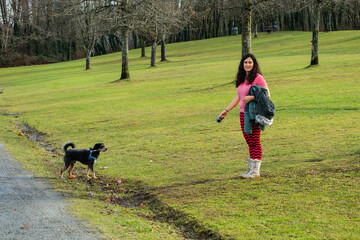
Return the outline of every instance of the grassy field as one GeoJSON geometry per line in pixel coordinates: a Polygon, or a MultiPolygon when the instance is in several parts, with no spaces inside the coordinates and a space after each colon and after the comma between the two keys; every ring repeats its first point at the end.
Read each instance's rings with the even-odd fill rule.
{"type": "Polygon", "coordinates": [[[241,36],[235,36],[167,45],[167,62],[158,62],[156,68],[150,68],[150,58],[140,58],[140,50],[130,50],[130,80],[118,81],[121,69],[121,52],[92,58],[92,70],[85,71],[85,60],[45,65],[0,69],[0,89],[4,89],[0,97],[0,135],[0,139],[15,158],[38,177],[49,181],[69,199],[71,211],[89,224],[106,239],[304,239],[360,239],[360,129],[357,122],[360,117],[360,31],[320,32],[320,66],[309,67],[311,48],[311,32],[283,32],[260,35],[259,39],[253,39],[253,52],[259,61],[264,76],[268,83],[276,110],[273,126],[262,132],[263,159],[261,180],[242,180],[237,176],[245,171],[248,151],[240,129],[238,109],[234,109],[220,125],[214,120],[235,96],[236,90],[232,83],[241,57],[241,36]],[[104,142],[110,151],[102,154],[96,167],[98,179],[86,182],[84,175],[85,167],[78,164],[75,168],[76,179],[58,179],[62,163],[61,145],[67,141],[73,141],[78,148],[87,148],[98,142],[104,142]],[[36,131],[42,141],[29,141],[24,130],[27,125],[36,131]]]}

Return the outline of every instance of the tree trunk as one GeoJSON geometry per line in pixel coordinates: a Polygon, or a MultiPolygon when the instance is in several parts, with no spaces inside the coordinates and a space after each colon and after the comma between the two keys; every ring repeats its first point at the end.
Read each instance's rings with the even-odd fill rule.
{"type": "Polygon", "coordinates": [[[10,27],[8,23],[7,7],[6,4],[7,1],[3,0],[0,0],[0,7],[2,19],[3,26],[1,30],[0,31],[1,42],[0,43],[0,51],[6,52],[7,50],[8,41],[10,32],[10,27]]]}
{"type": "Polygon", "coordinates": [[[283,24],[284,26],[283,21],[283,16],[281,15],[279,15],[278,20],[279,22],[278,27],[278,31],[282,30],[283,28],[283,24]]]}
{"type": "Polygon", "coordinates": [[[163,37],[161,44],[161,61],[167,61],[165,51],[166,38],[164,34],[163,37]]]}
{"type": "Polygon", "coordinates": [[[312,22],[311,15],[312,15],[310,7],[308,7],[307,10],[308,23],[308,27],[309,31],[312,30],[312,22]]]}
{"type": "Polygon", "coordinates": [[[324,25],[324,31],[327,32],[331,31],[331,13],[328,9],[324,9],[322,12],[323,21],[324,25]]]}
{"type": "Polygon", "coordinates": [[[246,54],[251,52],[251,5],[249,1],[250,0],[246,0],[244,3],[244,9],[242,19],[242,56],[244,56],[246,54]]]}
{"type": "Polygon", "coordinates": [[[86,52],[86,69],[84,70],[89,70],[90,68],[90,62],[91,52],[92,51],[88,50],[86,52]]]}
{"type": "Polygon", "coordinates": [[[157,43],[157,39],[156,37],[153,41],[151,52],[151,66],[154,67],[156,66],[156,51],[157,43]]]}
{"type": "Polygon", "coordinates": [[[141,53],[141,57],[146,57],[145,47],[146,41],[143,36],[142,38],[141,36],[141,49],[142,47],[141,53]]]}
{"type": "Polygon", "coordinates": [[[128,63],[128,49],[129,45],[128,40],[128,28],[126,27],[125,26],[122,30],[122,71],[120,80],[121,79],[129,79],[130,77],[128,63]]]}
{"type": "Polygon", "coordinates": [[[68,61],[71,61],[72,51],[72,41],[69,42],[68,57],[68,61]]]}
{"type": "Polygon", "coordinates": [[[291,31],[295,31],[296,29],[295,13],[291,13],[290,16],[291,21],[290,19],[291,26],[291,31]]]}
{"type": "Polygon", "coordinates": [[[337,12],[334,11],[334,10],[336,6],[336,4],[334,3],[332,3],[332,15],[331,13],[332,19],[331,18],[332,24],[332,28],[334,31],[338,31],[337,20],[337,12]]]}
{"type": "Polygon", "coordinates": [[[301,27],[302,31],[306,31],[306,9],[303,9],[301,12],[301,27]]]}
{"type": "Polygon", "coordinates": [[[254,37],[255,38],[257,38],[258,37],[257,24],[255,24],[254,37]]]}
{"type": "Polygon", "coordinates": [[[314,0],[314,8],[312,32],[312,50],[311,61],[310,65],[318,65],[319,63],[319,48],[318,50],[319,44],[319,34],[320,14],[320,4],[321,0],[314,0]]]}

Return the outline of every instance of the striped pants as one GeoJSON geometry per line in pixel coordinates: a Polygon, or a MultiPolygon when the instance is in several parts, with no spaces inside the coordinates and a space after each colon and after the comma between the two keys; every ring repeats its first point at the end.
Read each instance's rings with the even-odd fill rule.
{"type": "Polygon", "coordinates": [[[254,124],[252,128],[252,134],[246,134],[244,130],[244,113],[240,112],[240,118],[241,128],[245,139],[249,147],[250,158],[255,159],[261,160],[262,156],[262,149],[260,139],[261,129],[259,128],[257,124],[254,124]]]}

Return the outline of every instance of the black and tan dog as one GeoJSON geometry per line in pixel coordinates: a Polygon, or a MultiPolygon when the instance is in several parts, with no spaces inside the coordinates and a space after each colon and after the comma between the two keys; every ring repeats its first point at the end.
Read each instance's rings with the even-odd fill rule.
{"type": "Polygon", "coordinates": [[[63,145],[62,149],[63,149],[65,153],[64,160],[64,166],[62,170],[61,171],[61,178],[63,178],[63,175],[65,171],[69,168],[69,176],[72,176],[72,171],[77,160],[78,161],[82,163],[82,164],[87,165],[87,169],[86,174],[87,178],[89,178],[89,172],[91,169],[93,176],[93,178],[96,178],[94,169],[94,165],[101,152],[103,152],[107,151],[107,149],[103,143],[96,143],[93,148],[88,149],[90,150],[82,149],[69,149],[68,151],[68,147],[70,147],[75,148],[75,147],[74,143],[70,142],[68,142],[63,145]]]}

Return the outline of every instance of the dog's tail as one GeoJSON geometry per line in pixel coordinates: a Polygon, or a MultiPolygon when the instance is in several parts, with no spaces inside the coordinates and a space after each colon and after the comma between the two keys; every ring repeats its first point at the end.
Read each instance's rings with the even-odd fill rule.
{"type": "Polygon", "coordinates": [[[64,144],[62,148],[65,153],[67,149],[67,148],[71,146],[72,148],[76,148],[75,147],[74,143],[70,142],[68,142],[64,144]]]}

